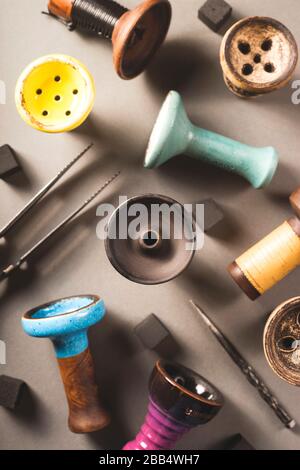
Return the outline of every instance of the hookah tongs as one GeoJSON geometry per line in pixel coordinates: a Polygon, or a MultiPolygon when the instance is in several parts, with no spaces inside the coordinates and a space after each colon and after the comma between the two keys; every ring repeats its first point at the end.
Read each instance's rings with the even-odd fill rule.
{"type": "MultiPolygon", "coordinates": [[[[25,253],[14,263],[9,265],[0,272],[0,282],[7,278],[15,271],[21,268],[34,253],[36,252],[64,227],[79,214],[111,183],[119,176],[120,172],[118,172],[102,186],[80,206],[75,211],[70,214],[44,237],[25,253]]],[[[77,156],[50,181],[26,204],[24,208],[20,210],[12,220],[7,223],[0,232],[0,238],[5,237],[8,232],[14,228],[17,223],[37,205],[37,204],[63,176],[65,174],[69,171],[74,164],[84,156],[93,145],[92,142],[84,151],[77,156]]]]}

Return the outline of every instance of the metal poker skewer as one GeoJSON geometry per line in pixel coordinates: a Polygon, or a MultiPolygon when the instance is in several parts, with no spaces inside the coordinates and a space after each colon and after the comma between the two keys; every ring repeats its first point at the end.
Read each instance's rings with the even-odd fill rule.
{"type": "Polygon", "coordinates": [[[21,267],[35,252],[51,238],[63,228],[80,213],[82,212],[84,208],[88,206],[98,195],[120,175],[120,171],[111,178],[99,189],[90,197],[79,207],[73,212],[68,216],[42,239],[38,242],[29,250],[20,257],[15,263],[8,266],[0,273],[0,282],[10,276],[13,272],[21,267]]]}
{"type": "Polygon", "coordinates": [[[91,148],[94,144],[92,143],[87,147],[69,163],[51,180],[42,188],[40,190],[13,218],[13,219],[8,222],[0,231],[0,238],[3,238],[16,224],[19,221],[41,200],[44,195],[48,193],[53,186],[72,168],[74,164],[84,156],[91,148]]]}
{"type": "Polygon", "coordinates": [[[190,300],[191,304],[219,342],[250,383],[258,392],[262,398],[269,406],[280,420],[287,428],[291,429],[296,426],[296,422],[288,413],[273,395],[270,390],[260,378],[256,372],[248,362],[244,358],[235,347],[224,335],[203,310],[197,304],[190,300]]]}

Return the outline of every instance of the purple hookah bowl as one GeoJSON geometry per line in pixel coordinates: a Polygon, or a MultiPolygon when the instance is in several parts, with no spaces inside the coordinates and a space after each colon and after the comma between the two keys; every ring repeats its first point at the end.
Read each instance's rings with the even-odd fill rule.
{"type": "Polygon", "coordinates": [[[220,392],[211,384],[198,374],[187,368],[178,364],[163,360],[159,360],[155,366],[150,379],[149,388],[149,406],[145,421],[135,439],[124,446],[123,450],[134,450],[155,451],[172,449],[180,438],[185,434],[198,425],[202,425],[208,422],[219,412],[223,405],[224,401],[220,392]]]}

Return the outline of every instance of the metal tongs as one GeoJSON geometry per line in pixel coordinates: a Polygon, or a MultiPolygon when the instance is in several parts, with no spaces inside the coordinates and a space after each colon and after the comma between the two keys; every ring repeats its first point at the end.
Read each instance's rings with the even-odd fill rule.
{"type": "MultiPolygon", "coordinates": [[[[28,259],[32,255],[53,236],[64,227],[80,213],[88,205],[114,180],[119,176],[120,172],[118,172],[102,186],[79,207],[67,217],[29,250],[25,253],[14,263],[7,266],[0,274],[0,282],[10,276],[13,272],[21,267],[28,259]]],[[[18,222],[39,202],[62,177],[64,175],[71,169],[76,162],[88,152],[93,145],[93,142],[86,148],[67,165],[50,181],[26,204],[24,208],[19,211],[3,228],[0,232],[0,238],[3,238],[9,231],[13,229],[18,222]]]]}

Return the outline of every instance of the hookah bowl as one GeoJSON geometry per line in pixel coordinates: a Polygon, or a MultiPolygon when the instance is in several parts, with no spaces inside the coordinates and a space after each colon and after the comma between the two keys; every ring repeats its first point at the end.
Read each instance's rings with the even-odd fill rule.
{"type": "Polygon", "coordinates": [[[286,301],[277,307],[271,315],[265,327],[264,334],[264,350],[266,358],[270,366],[273,370],[280,378],[293,385],[300,387],[300,297],[296,297],[286,301]]]}
{"type": "Polygon", "coordinates": [[[62,54],[55,54],[42,57],[36,60],[27,66],[19,78],[16,86],[15,97],[17,109],[20,115],[25,122],[37,130],[49,133],[56,133],[70,131],[81,125],[88,117],[93,107],[95,98],[95,87],[93,77],[86,67],[76,59],[62,54]]]}
{"type": "Polygon", "coordinates": [[[178,440],[196,426],[205,424],[215,417],[222,407],[224,402],[221,393],[212,385],[198,374],[189,369],[177,364],[163,360],[159,360],[155,366],[150,379],[149,388],[149,404],[148,413],[139,433],[134,440],[126,444],[123,450],[140,450],[147,451],[172,449],[178,440]]]}
{"type": "Polygon", "coordinates": [[[75,433],[87,433],[99,430],[107,426],[111,420],[100,403],[98,389],[95,379],[93,360],[89,349],[87,333],[88,328],[102,320],[105,314],[105,308],[104,303],[99,297],[90,295],[65,298],[37,307],[24,315],[22,319],[22,325],[25,332],[31,336],[41,338],[49,338],[53,343],[69,407],[69,429],[75,433]]]}
{"type": "Polygon", "coordinates": [[[230,91],[240,97],[245,98],[255,97],[264,94],[269,93],[286,85],[293,75],[298,59],[298,51],[297,44],[293,35],[283,24],[272,18],[255,16],[246,18],[239,21],[230,28],[224,37],[221,45],[220,58],[225,82],[230,91]]]}
{"type": "Polygon", "coordinates": [[[116,72],[123,79],[131,79],[141,74],[164,41],[169,29],[172,14],[171,5],[168,0],[146,0],[131,11],[112,0],[49,0],[48,9],[51,15],[61,20],[70,29],[76,29],[102,36],[112,41],[113,47],[113,60],[116,72]]]}
{"type": "Polygon", "coordinates": [[[238,174],[250,182],[254,188],[259,189],[269,185],[276,171],[278,164],[278,154],[273,147],[256,148],[241,143],[195,126],[189,121],[180,95],[175,91],[170,91],[161,109],[150,138],[144,164],[145,168],[157,168],[177,155],[184,154],[204,162],[209,163],[231,172],[238,174]]]}
{"type": "Polygon", "coordinates": [[[105,246],[107,255],[114,268],[122,275],[131,281],[146,285],[152,285],[165,283],[180,275],[190,264],[194,255],[196,244],[195,234],[196,225],[192,215],[188,213],[183,206],[173,199],[159,195],[149,194],[132,198],[122,203],[112,215],[109,221],[105,246]],[[137,213],[143,215],[139,220],[139,229],[135,235],[130,233],[131,224],[137,225],[136,220],[137,213]],[[156,207],[167,212],[157,213],[157,217],[152,216],[156,207]]]}
{"type": "Polygon", "coordinates": [[[228,270],[231,276],[240,288],[251,300],[255,300],[274,286],[300,265],[300,188],[290,195],[290,203],[296,215],[286,221],[263,239],[249,249],[228,266],[228,270]]]}

